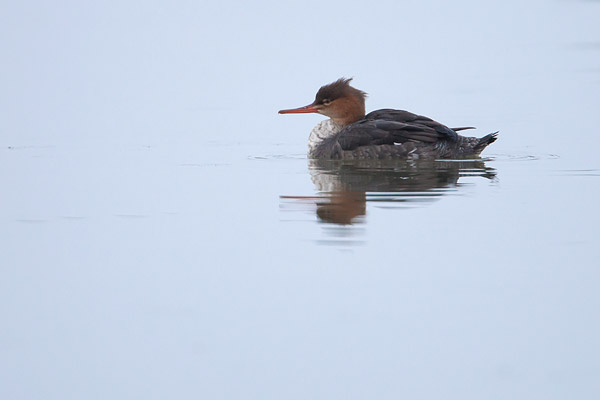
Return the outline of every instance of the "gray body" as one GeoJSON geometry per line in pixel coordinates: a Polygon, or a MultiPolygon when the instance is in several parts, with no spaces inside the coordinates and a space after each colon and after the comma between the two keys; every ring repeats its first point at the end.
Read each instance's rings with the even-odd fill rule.
{"type": "Polygon", "coordinates": [[[460,136],[455,131],[469,128],[458,128],[452,129],[444,127],[443,133],[427,131],[428,126],[421,126],[421,131],[417,130],[415,124],[400,123],[387,120],[369,119],[369,114],[365,119],[353,124],[343,127],[330,120],[321,121],[311,132],[309,139],[309,158],[320,159],[389,159],[412,158],[461,158],[478,156],[485,147],[496,140],[496,133],[489,134],[481,138],[460,136]]]}

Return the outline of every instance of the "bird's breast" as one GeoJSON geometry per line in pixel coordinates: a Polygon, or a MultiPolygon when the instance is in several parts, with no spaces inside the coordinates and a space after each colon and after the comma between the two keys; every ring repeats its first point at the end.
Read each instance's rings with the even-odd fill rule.
{"type": "Polygon", "coordinates": [[[315,126],[310,133],[308,141],[308,148],[309,154],[313,154],[317,147],[326,139],[331,137],[335,135],[341,131],[343,127],[330,119],[322,121],[315,126]]]}

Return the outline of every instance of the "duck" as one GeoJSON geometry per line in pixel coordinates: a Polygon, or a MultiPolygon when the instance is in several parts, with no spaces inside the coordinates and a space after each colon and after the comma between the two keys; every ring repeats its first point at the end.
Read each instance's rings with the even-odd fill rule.
{"type": "Polygon", "coordinates": [[[364,159],[437,159],[477,158],[486,147],[497,140],[498,132],[491,133],[480,138],[463,136],[457,132],[476,128],[469,126],[465,127],[451,128],[430,118],[403,110],[389,109],[381,109],[365,114],[365,101],[367,93],[350,85],[352,78],[342,78],[323,86],[318,90],[314,101],[307,106],[291,109],[280,110],[279,114],[319,113],[330,118],[317,124],[310,133],[308,143],[308,157],[312,159],[339,159],[343,160],[364,159]]]}

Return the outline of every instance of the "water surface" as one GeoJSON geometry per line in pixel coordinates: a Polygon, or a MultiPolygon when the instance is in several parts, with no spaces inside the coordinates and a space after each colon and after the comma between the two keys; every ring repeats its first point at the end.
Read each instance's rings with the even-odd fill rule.
{"type": "Polygon", "coordinates": [[[597,154],[600,87],[600,3],[591,1],[453,2],[305,3],[291,6],[266,1],[250,4],[159,3],[98,5],[17,3],[6,8],[0,30],[4,61],[0,67],[0,179],[1,321],[0,397],[8,399],[127,398],[307,399],[418,398],[473,399],[597,399],[600,395],[600,330],[598,285],[600,281],[600,164],[597,154]],[[343,76],[355,76],[354,85],[369,92],[368,110],[392,106],[424,114],[452,126],[476,125],[480,136],[500,129],[500,137],[478,160],[441,160],[422,162],[316,162],[305,159],[308,132],[322,116],[277,116],[278,109],[310,103],[319,86],[343,76]]]}

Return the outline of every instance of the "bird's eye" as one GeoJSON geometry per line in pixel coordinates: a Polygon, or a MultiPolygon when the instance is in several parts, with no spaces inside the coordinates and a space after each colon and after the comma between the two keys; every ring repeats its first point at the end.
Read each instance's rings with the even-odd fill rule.
{"type": "Polygon", "coordinates": [[[325,105],[328,105],[332,102],[328,99],[325,99],[321,102],[325,105]]]}

